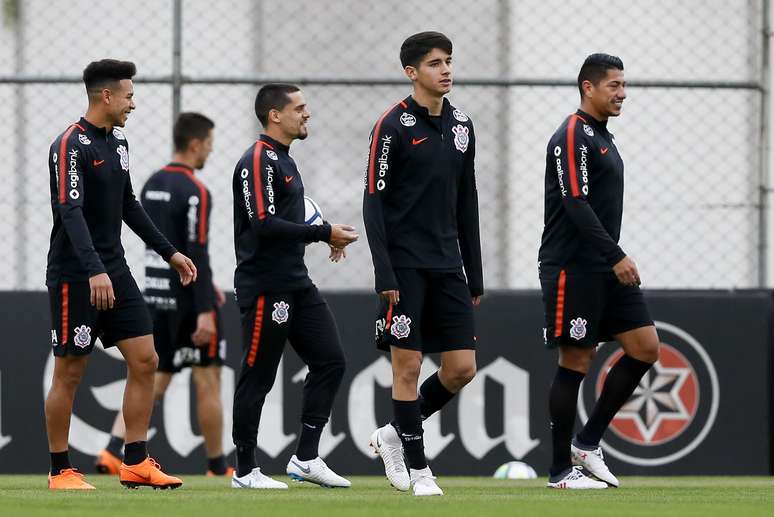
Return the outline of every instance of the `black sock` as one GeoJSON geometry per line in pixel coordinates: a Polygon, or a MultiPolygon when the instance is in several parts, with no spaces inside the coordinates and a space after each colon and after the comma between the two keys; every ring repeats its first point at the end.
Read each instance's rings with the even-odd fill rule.
{"type": "Polygon", "coordinates": [[[455,395],[443,386],[440,380],[437,371],[423,382],[420,388],[420,413],[423,420],[426,419],[446,405],[455,395]]]}
{"type": "Polygon", "coordinates": [[[208,470],[217,475],[223,475],[226,473],[228,466],[225,457],[222,453],[221,455],[212,458],[208,458],[208,470]]]}
{"type": "Polygon", "coordinates": [[[143,462],[148,457],[147,448],[147,441],[136,441],[138,442],[126,443],[125,445],[124,464],[129,465],[135,465],[143,462]]]}
{"type": "Polygon", "coordinates": [[[255,446],[242,446],[238,445],[236,450],[237,454],[237,476],[242,477],[250,473],[257,465],[255,457],[255,446]]]}
{"type": "Polygon", "coordinates": [[[321,434],[324,428],[325,423],[313,423],[302,422],[299,440],[297,444],[296,455],[299,460],[304,461],[308,461],[314,459],[318,456],[318,447],[321,434]]]}
{"type": "Polygon", "coordinates": [[[408,467],[416,470],[423,469],[427,467],[426,459],[424,453],[422,421],[420,411],[420,405],[418,400],[410,401],[400,401],[392,399],[395,418],[393,425],[397,430],[403,446],[405,459],[408,467]]]}
{"type": "Polygon", "coordinates": [[[555,476],[563,472],[571,466],[571,456],[570,449],[576,414],[576,410],[579,387],[585,375],[582,373],[559,366],[549,392],[549,413],[551,421],[551,428],[553,448],[553,458],[551,467],[549,472],[551,476],[555,476]]]}
{"type": "Polygon", "coordinates": [[[123,459],[123,455],[122,451],[124,444],[124,439],[111,435],[110,440],[106,448],[106,450],[118,458],[123,459]]]}
{"type": "Polygon", "coordinates": [[[51,472],[52,475],[58,475],[61,470],[71,468],[71,464],[69,458],[68,450],[61,452],[50,452],[51,472]]]}
{"type": "Polygon", "coordinates": [[[617,412],[630,397],[644,375],[650,368],[652,364],[624,355],[611,369],[606,379],[600,396],[593,409],[587,422],[577,437],[578,441],[583,445],[594,447],[598,446],[602,436],[617,412]]]}

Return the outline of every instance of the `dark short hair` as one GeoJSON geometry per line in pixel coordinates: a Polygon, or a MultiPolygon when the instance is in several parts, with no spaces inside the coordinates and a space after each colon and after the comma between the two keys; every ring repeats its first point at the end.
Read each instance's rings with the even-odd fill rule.
{"type": "Polygon", "coordinates": [[[415,34],[407,38],[403,43],[400,50],[400,60],[403,67],[410,66],[418,66],[424,56],[436,48],[444,51],[449,54],[452,54],[452,42],[448,37],[439,32],[429,31],[415,34]]]}
{"type": "Polygon", "coordinates": [[[206,139],[210,132],[215,126],[214,122],[210,119],[202,114],[191,112],[184,112],[179,115],[173,127],[173,138],[174,146],[176,151],[185,151],[191,141],[195,139],[203,140],[206,139]]]}
{"type": "Polygon", "coordinates": [[[86,87],[87,93],[92,94],[97,93],[102,89],[110,85],[123,79],[132,79],[136,72],[136,67],[133,62],[110,59],[104,59],[92,62],[83,70],[83,81],[86,87]]]}
{"type": "Polygon", "coordinates": [[[624,66],[622,61],[619,57],[602,53],[596,53],[588,56],[584,62],[579,73],[577,81],[578,87],[581,97],[583,96],[583,92],[582,83],[587,80],[595,85],[607,75],[607,71],[611,69],[624,70],[624,66]]]}
{"type": "Polygon", "coordinates": [[[300,91],[300,88],[292,84],[276,83],[265,84],[258,92],[255,101],[255,112],[258,119],[265,128],[268,122],[268,114],[272,109],[281,110],[291,102],[289,94],[300,91]]]}

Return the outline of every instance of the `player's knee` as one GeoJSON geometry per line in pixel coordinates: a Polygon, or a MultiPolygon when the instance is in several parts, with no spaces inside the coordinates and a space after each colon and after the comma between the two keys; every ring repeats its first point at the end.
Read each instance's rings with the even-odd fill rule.
{"type": "Polygon", "coordinates": [[[393,373],[394,381],[403,385],[415,384],[417,383],[421,368],[421,357],[414,359],[405,359],[394,364],[393,365],[393,373]]]}
{"type": "Polygon", "coordinates": [[[446,381],[451,391],[456,392],[472,381],[476,373],[476,364],[471,364],[469,365],[463,365],[457,367],[449,373],[449,378],[444,380],[446,381]]]}
{"type": "Polygon", "coordinates": [[[660,343],[656,342],[651,344],[650,343],[642,347],[639,353],[640,357],[636,358],[642,361],[653,364],[659,360],[660,354],[660,343]]]}
{"type": "Polygon", "coordinates": [[[154,349],[135,358],[131,361],[127,363],[127,367],[136,375],[153,376],[157,370],[159,362],[159,358],[154,349]]]}

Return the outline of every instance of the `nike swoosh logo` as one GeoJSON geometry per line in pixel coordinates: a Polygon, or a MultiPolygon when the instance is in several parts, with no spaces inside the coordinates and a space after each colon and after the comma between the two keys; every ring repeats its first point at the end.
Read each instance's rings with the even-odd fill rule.
{"type": "Polygon", "coordinates": [[[250,488],[252,487],[248,484],[245,484],[241,482],[235,477],[232,478],[232,479],[235,483],[244,488],[250,488]]]}
{"type": "Polygon", "coordinates": [[[98,167],[102,165],[103,164],[105,160],[104,159],[102,160],[93,160],[93,165],[94,167],[98,167]]]}
{"type": "Polygon", "coordinates": [[[603,155],[607,154],[609,149],[606,147],[602,147],[600,150],[601,154],[603,155]]]}
{"type": "Polygon", "coordinates": [[[425,137],[420,139],[412,138],[412,145],[418,145],[425,141],[429,137],[425,137]]]}
{"type": "Polygon", "coordinates": [[[284,179],[286,183],[289,183],[293,181],[294,177],[292,176],[285,176],[284,179]]]}
{"type": "Polygon", "coordinates": [[[290,461],[296,466],[303,472],[306,474],[310,474],[311,470],[311,468],[309,467],[304,467],[295,461],[293,460],[290,461]]]}

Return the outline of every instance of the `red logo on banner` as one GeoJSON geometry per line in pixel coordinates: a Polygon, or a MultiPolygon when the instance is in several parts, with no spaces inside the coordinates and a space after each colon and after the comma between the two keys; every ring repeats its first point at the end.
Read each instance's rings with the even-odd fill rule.
{"type": "MultiPolygon", "coordinates": [[[[660,359],[643,378],[629,400],[624,405],[611,423],[610,429],[622,438],[637,445],[650,446],[663,444],[676,438],[688,427],[696,415],[699,399],[699,380],[694,368],[684,355],[670,345],[662,344],[660,354],[660,359]]],[[[610,369],[623,355],[623,351],[619,350],[610,356],[602,367],[596,383],[596,393],[597,399],[610,369]]]]}

